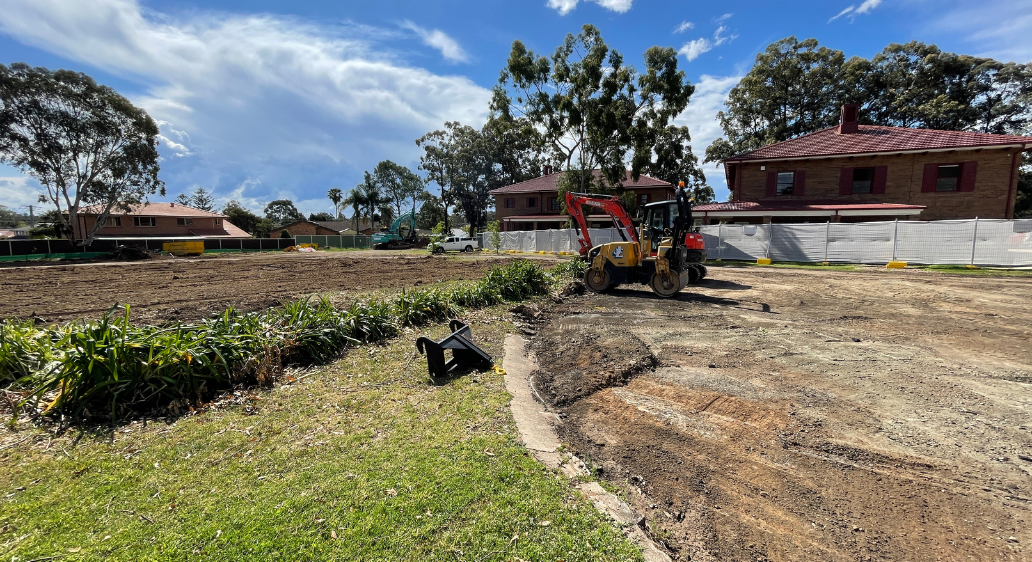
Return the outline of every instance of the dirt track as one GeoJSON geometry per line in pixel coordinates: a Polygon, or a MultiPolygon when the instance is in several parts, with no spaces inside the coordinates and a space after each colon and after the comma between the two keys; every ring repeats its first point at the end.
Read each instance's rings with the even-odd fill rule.
{"type": "Polygon", "coordinates": [[[116,303],[129,304],[135,319],[154,322],[196,320],[224,310],[230,305],[243,310],[254,310],[276,305],[280,302],[315,293],[409,287],[450,280],[475,278],[491,266],[510,261],[492,256],[434,257],[410,253],[371,252],[320,252],[313,254],[263,253],[212,257],[151,260],[135,262],[42,265],[0,268],[0,318],[40,316],[53,321],[97,317],[116,303]]]}
{"type": "Polygon", "coordinates": [[[646,518],[649,532],[679,560],[1023,560],[1032,558],[1032,433],[1032,279],[975,278],[910,272],[840,273],[750,268],[711,268],[711,278],[674,300],[655,299],[642,287],[573,299],[546,314],[533,341],[541,367],[535,378],[563,415],[562,438],[621,490],[646,518]]]}

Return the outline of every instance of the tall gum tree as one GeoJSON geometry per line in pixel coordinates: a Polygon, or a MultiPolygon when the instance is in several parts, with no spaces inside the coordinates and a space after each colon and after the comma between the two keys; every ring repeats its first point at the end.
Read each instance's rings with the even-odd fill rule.
{"type": "Polygon", "coordinates": [[[535,128],[550,151],[552,161],[561,162],[567,174],[577,170],[576,182],[583,190],[591,180],[593,169],[599,168],[606,183],[621,192],[628,164],[634,180],[653,163],[655,146],[673,119],[686,109],[694,89],[678,66],[676,50],[669,47],[653,47],[644,52],[643,71],[626,64],[621,53],[608,48],[596,26],[584,25],[579,35],[569,35],[550,57],[538,56],[518,40],[513,43],[507,63],[493,92],[491,106],[492,114],[502,119],[523,118],[535,128]]]}
{"type": "Polygon", "coordinates": [[[53,71],[16,62],[9,67],[0,64],[0,161],[14,166],[38,180],[44,189],[39,202],[56,205],[61,231],[79,245],[90,245],[98,230],[104,226],[113,210],[126,212],[152,194],[165,195],[164,184],[158,177],[158,126],[152,118],[109,87],[99,85],[87,75],[65,70],[53,71]],[[80,211],[86,207],[96,207],[97,222],[87,230],[79,220],[80,211]]]}

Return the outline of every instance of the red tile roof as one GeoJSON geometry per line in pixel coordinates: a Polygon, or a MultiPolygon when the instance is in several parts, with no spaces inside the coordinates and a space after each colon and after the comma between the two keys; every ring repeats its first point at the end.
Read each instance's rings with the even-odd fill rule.
{"type": "MultiPolygon", "coordinates": [[[[162,202],[152,203],[148,202],[132,206],[129,213],[125,213],[120,209],[116,208],[112,210],[112,216],[157,216],[180,217],[225,217],[221,214],[210,212],[174,203],[166,203],[162,202]]],[[[103,206],[95,205],[80,210],[80,215],[96,215],[103,211],[103,206]]]]}
{"type": "Polygon", "coordinates": [[[878,210],[925,209],[925,206],[917,205],[882,203],[856,203],[812,202],[806,203],[793,201],[777,202],[755,202],[735,201],[731,202],[697,205],[692,208],[692,212],[745,211],[754,212],[771,211],[844,210],[878,210]]]}
{"type": "Polygon", "coordinates": [[[1020,144],[1032,144],[1032,137],[957,131],[949,131],[861,125],[856,133],[840,134],[836,126],[777,143],[729,158],[725,162],[860,154],[873,153],[936,150],[1001,146],[1020,144]]]}
{"type": "MultiPolygon", "coordinates": [[[[493,190],[489,193],[496,195],[514,193],[549,192],[558,192],[556,185],[561,173],[553,173],[493,190]]],[[[637,182],[633,181],[628,170],[622,183],[626,189],[660,188],[664,187],[672,189],[672,185],[668,182],[644,175],[640,175],[637,182]]],[[[601,170],[595,169],[592,174],[597,178],[601,176],[601,170]]]]}
{"type": "Polygon", "coordinates": [[[193,235],[209,238],[251,238],[250,234],[226,220],[223,220],[223,229],[214,228],[210,229],[196,228],[190,228],[189,230],[193,235]]]}

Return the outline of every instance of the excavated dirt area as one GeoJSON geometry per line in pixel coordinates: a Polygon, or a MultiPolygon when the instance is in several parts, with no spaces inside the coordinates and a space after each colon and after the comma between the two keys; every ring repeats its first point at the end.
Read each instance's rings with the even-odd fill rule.
{"type": "Polygon", "coordinates": [[[452,280],[477,278],[492,266],[506,263],[511,260],[487,255],[453,256],[432,256],[415,253],[362,251],[358,252],[274,253],[244,254],[122,262],[39,265],[0,268],[0,318],[37,316],[53,322],[97,317],[116,304],[129,304],[133,319],[147,322],[190,321],[220,313],[230,306],[246,311],[266,308],[305,295],[319,293],[409,287],[452,280]]]}
{"type": "Polygon", "coordinates": [[[1032,278],[978,278],[922,272],[842,272],[726,267],[711,269],[711,278],[668,301],[656,298],[642,286],[569,299],[545,312],[529,332],[540,366],[532,381],[562,417],[561,438],[644,515],[646,530],[678,560],[840,560],[844,561],[1029,560],[1032,552],[1032,278]]]}

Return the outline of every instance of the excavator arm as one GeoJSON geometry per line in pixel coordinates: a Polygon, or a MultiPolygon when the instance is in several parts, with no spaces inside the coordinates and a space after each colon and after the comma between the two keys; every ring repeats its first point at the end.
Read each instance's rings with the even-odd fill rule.
{"type": "Polygon", "coordinates": [[[592,246],[586,218],[582,209],[582,205],[601,210],[610,216],[614,224],[624,241],[638,242],[638,238],[630,216],[619,197],[593,194],[566,192],[566,210],[574,220],[574,224],[578,234],[578,240],[580,245],[579,254],[584,257],[592,246]]]}

